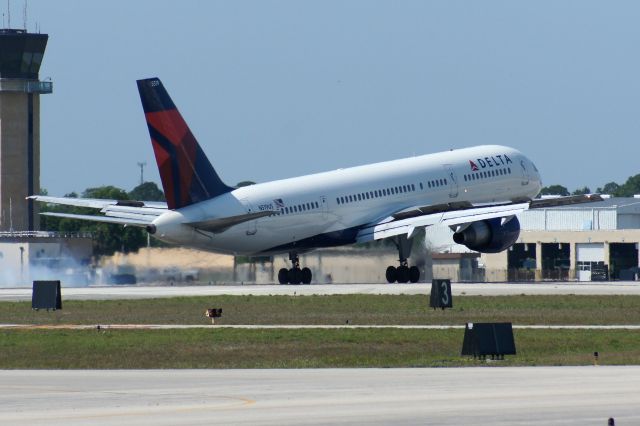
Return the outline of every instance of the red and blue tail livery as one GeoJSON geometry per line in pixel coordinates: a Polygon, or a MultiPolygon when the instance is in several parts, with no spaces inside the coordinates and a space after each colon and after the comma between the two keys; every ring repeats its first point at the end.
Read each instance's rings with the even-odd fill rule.
{"type": "Polygon", "coordinates": [[[224,184],[212,166],[161,82],[158,78],[150,78],[137,81],[138,88],[160,175],[167,203],[168,209],[176,209],[210,199],[233,190],[224,184]]]}

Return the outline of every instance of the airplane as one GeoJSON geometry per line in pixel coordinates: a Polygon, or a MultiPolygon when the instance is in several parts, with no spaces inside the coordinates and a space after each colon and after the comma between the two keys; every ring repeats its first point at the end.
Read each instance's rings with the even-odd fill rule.
{"type": "Polygon", "coordinates": [[[453,241],[481,253],[499,253],[514,244],[519,236],[520,225],[516,215],[528,209],[600,200],[599,195],[573,196],[550,199],[535,199],[542,187],[540,174],[532,161],[516,149],[497,145],[484,145],[336,170],[235,188],[225,184],[215,170],[159,79],[149,78],[136,81],[167,203],[145,201],[84,199],[32,195],[27,198],[41,202],[99,209],[103,215],[87,215],[47,212],[41,214],[45,215],[142,227],[155,237],[169,243],[210,251],[235,255],[258,256],[288,253],[291,267],[278,270],[279,284],[309,284],[312,280],[311,269],[300,266],[299,255],[318,248],[355,244],[390,238],[398,249],[399,265],[386,267],[385,275],[388,282],[419,282],[420,270],[408,264],[413,238],[427,226],[446,225],[453,230],[453,241]]]}

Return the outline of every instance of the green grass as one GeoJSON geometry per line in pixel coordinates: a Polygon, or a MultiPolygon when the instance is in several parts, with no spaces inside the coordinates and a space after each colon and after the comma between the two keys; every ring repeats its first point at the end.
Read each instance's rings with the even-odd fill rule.
{"type": "Polygon", "coordinates": [[[460,356],[464,330],[355,329],[259,330],[213,329],[182,330],[83,330],[10,330],[0,331],[0,369],[30,368],[119,369],[142,368],[262,368],[371,367],[430,367],[496,365],[588,365],[593,363],[593,351],[600,352],[600,364],[640,364],[640,333],[621,330],[514,330],[517,351],[517,356],[507,356],[505,361],[491,363],[460,356]]]}
{"type": "MultiPolygon", "coordinates": [[[[487,365],[487,363],[460,356],[464,330],[368,329],[224,329],[211,327],[206,329],[164,330],[73,330],[62,329],[0,330],[0,368],[282,368],[325,367],[429,367],[487,365]]],[[[63,301],[63,310],[52,312],[31,310],[29,302],[0,302],[0,323],[37,324],[209,324],[203,314],[206,308],[223,307],[222,324],[339,324],[372,325],[463,324],[467,322],[510,322],[521,325],[532,324],[550,325],[640,324],[640,296],[509,296],[491,297],[469,296],[454,297],[454,309],[442,311],[428,308],[428,295],[337,295],[333,296],[228,296],[99,301],[63,301]]],[[[624,330],[530,330],[514,329],[518,355],[489,365],[587,365],[593,363],[593,351],[600,352],[600,364],[640,364],[640,332],[624,330]]]]}
{"type": "Polygon", "coordinates": [[[533,324],[570,324],[575,325],[640,324],[640,296],[578,296],[570,295],[548,296],[462,296],[454,297],[454,309],[442,311],[428,308],[429,297],[425,295],[334,295],[330,296],[235,296],[189,297],[136,300],[84,301],[63,301],[63,309],[55,312],[31,311],[29,302],[0,302],[0,323],[42,324],[205,324],[209,321],[204,316],[204,309],[214,307],[223,308],[223,318],[216,322],[224,324],[336,324],[380,325],[449,324],[461,325],[467,322],[488,322],[505,321],[520,325],[533,324]]]}

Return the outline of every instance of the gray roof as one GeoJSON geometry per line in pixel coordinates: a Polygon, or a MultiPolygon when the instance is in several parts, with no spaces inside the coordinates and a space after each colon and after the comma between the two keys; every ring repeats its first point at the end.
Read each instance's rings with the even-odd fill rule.
{"type": "Polygon", "coordinates": [[[617,208],[626,207],[622,210],[629,210],[635,212],[640,212],[640,198],[626,197],[611,197],[602,201],[582,204],[553,207],[547,209],[583,209],[606,208],[617,208]]]}

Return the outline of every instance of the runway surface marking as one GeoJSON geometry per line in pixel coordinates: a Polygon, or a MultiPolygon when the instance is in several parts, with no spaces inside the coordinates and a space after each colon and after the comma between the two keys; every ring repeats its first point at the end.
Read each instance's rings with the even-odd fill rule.
{"type": "MultiPolygon", "coordinates": [[[[61,412],[57,415],[53,416],[57,422],[64,421],[101,420],[116,420],[123,417],[142,417],[149,416],[152,409],[153,415],[173,415],[181,413],[196,413],[200,411],[207,411],[234,410],[254,405],[256,401],[245,397],[218,395],[208,395],[204,393],[178,395],[157,393],[153,397],[161,397],[166,399],[161,406],[157,404],[145,407],[131,407],[124,409],[120,407],[111,407],[107,405],[90,414],[82,411],[95,411],[95,409],[90,410],[80,406],[71,413],[61,412]],[[193,403],[194,400],[201,400],[201,403],[193,403]]],[[[83,391],[60,388],[38,388],[34,386],[29,388],[17,386],[7,386],[6,391],[11,392],[12,390],[18,392],[28,390],[39,393],[43,396],[58,394],[79,394],[83,391]]],[[[151,404],[144,400],[150,398],[143,392],[135,391],[101,391],[100,396],[106,401],[115,397],[133,398],[137,397],[143,399],[138,405],[151,404]]],[[[22,413],[14,413],[16,415],[0,416],[2,420],[7,421],[50,422],[53,417],[49,414],[45,416],[22,413]]]]}
{"type": "MultiPolygon", "coordinates": [[[[357,284],[273,285],[212,285],[190,286],[117,286],[62,287],[62,300],[94,300],[139,299],[179,297],[232,295],[286,295],[290,296],[319,295],[367,294],[378,295],[430,295],[431,283],[418,283],[416,284],[357,284]]],[[[566,283],[452,283],[452,292],[454,296],[539,295],[640,295],[640,282],[611,282],[600,284],[571,282],[566,283]]],[[[0,288],[0,301],[31,301],[32,290],[29,286],[20,288],[0,288]]]]}
{"type": "MultiPolygon", "coordinates": [[[[80,325],[72,324],[38,325],[26,324],[0,324],[0,329],[39,330],[136,330],[141,329],[152,330],[175,329],[291,329],[420,329],[431,330],[464,329],[466,325],[352,325],[348,324],[340,325],[239,325],[234,324],[230,325],[219,324],[213,325],[187,325],[165,324],[98,324],[92,325],[84,324],[80,325]]],[[[640,325],[512,325],[513,329],[540,329],[559,330],[563,329],[580,330],[640,330],[640,325]]]]}

